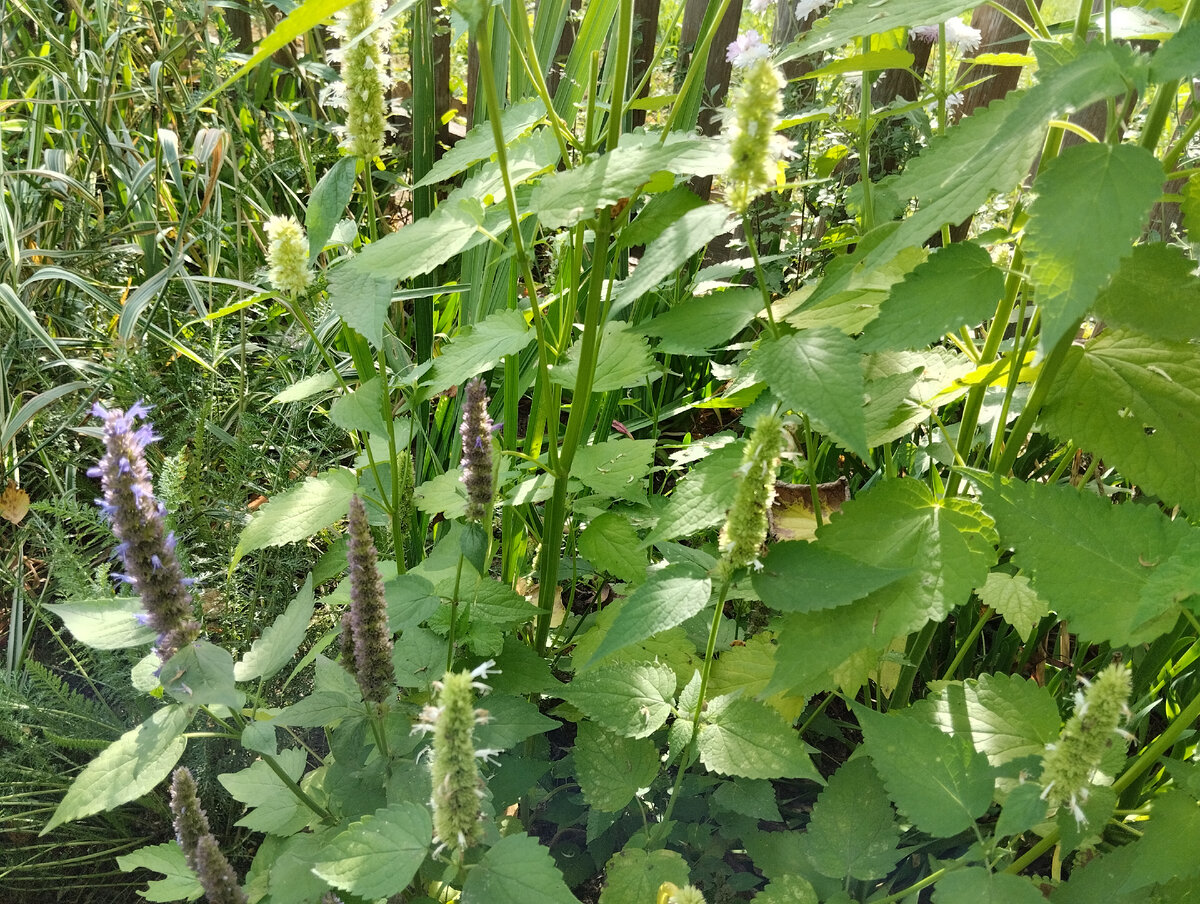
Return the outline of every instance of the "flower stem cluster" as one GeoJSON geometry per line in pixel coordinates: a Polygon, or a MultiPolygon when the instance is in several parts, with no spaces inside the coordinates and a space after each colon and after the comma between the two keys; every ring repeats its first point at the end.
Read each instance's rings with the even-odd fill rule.
{"type": "Polygon", "coordinates": [[[486,692],[489,688],[479,680],[494,663],[489,661],[473,671],[447,672],[442,681],[432,683],[438,692],[437,705],[426,708],[415,731],[433,731],[431,775],[433,791],[431,803],[435,838],[439,844],[461,852],[477,843],[482,837],[480,801],[485,794],[477,760],[486,759],[495,751],[474,748],[474,725],[487,723],[487,711],[474,708],[474,691],[486,692]]]}
{"type": "Polygon", "coordinates": [[[1087,801],[1092,779],[1116,736],[1126,737],[1119,725],[1128,712],[1128,699],[1131,692],[1131,679],[1129,669],[1114,663],[1097,675],[1091,683],[1084,681],[1085,689],[1076,693],[1075,711],[1064,727],[1057,742],[1048,745],[1043,755],[1043,770],[1041,779],[1044,789],[1042,796],[1053,806],[1068,806],[1080,825],[1087,821],[1081,805],[1087,801]]]}
{"type": "Polygon", "coordinates": [[[158,634],[156,649],[164,661],[197,638],[201,629],[193,617],[193,598],[175,553],[175,538],[165,525],[165,508],[154,496],[151,475],[145,459],[144,449],[158,438],[148,423],[135,427],[137,420],[148,417],[149,409],[139,402],[125,412],[119,409],[108,410],[97,403],[91,412],[103,421],[106,453],[87,475],[101,478],[103,498],[96,501],[109,520],[119,543],[116,549],[124,564],[124,577],[139,594],[149,623],[158,634]]]}
{"type": "Polygon", "coordinates": [[[731,109],[725,123],[731,131],[731,165],[726,175],[730,185],[725,199],[736,213],[744,215],[751,201],[772,186],[777,162],[787,149],[786,141],[774,135],[782,105],[781,94],[784,82],[778,70],[764,55],[748,60],[741,83],[732,93],[731,109]]]}
{"type": "Polygon", "coordinates": [[[269,282],[278,291],[294,295],[303,291],[312,283],[313,274],[309,264],[307,239],[300,223],[291,216],[270,216],[265,223],[265,230],[268,241],[267,256],[269,282]]]}
{"type": "Polygon", "coordinates": [[[370,161],[382,155],[387,124],[387,92],[391,84],[385,65],[391,38],[391,26],[379,20],[385,4],[380,0],[356,0],[337,14],[332,31],[340,41],[340,46],[329,53],[329,62],[340,67],[341,80],[322,91],[322,102],[346,110],[346,122],[341,147],[351,155],[370,161]]]}
{"type": "Polygon", "coordinates": [[[237,877],[210,830],[206,815],[199,805],[196,782],[188,769],[181,767],[174,772],[171,788],[171,806],[177,840],[184,853],[187,864],[197,875],[209,904],[248,904],[248,898],[239,885],[237,877]]]}
{"type": "Polygon", "coordinates": [[[491,431],[493,426],[487,411],[488,399],[484,382],[477,378],[467,384],[460,432],[462,441],[462,480],[467,496],[466,518],[473,521],[481,521],[490,514],[494,497],[491,431]]]}
{"type": "Polygon", "coordinates": [[[767,534],[769,511],[775,497],[775,480],[783,445],[783,424],[776,415],[762,415],[755,419],[739,470],[741,481],[734,501],[719,535],[719,544],[725,566],[730,570],[749,565],[759,568],[758,555],[767,534]]]}
{"type": "Polygon", "coordinates": [[[348,559],[351,603],[343,618],[343,663],[350,665],[365,701],[384,704],[389,698],[396,678],[392,658],[393,647],[383,583],[378,568],[377,553],[371,536],[365,506],[357,495],[350,502],[348,534],[348,559]]]}

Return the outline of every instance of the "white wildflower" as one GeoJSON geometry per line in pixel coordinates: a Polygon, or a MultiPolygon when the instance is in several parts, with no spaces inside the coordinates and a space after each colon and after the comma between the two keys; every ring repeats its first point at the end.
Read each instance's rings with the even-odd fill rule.
{"type": "Polygon", "coordinates": [[[729,44],[727,50],[727,60],[736,68],[747,68],[758,60],[768,58],[770,54],[770,49],[756,30],[750,29],[745,33],[738,36],[737,40],[729,44]]]}

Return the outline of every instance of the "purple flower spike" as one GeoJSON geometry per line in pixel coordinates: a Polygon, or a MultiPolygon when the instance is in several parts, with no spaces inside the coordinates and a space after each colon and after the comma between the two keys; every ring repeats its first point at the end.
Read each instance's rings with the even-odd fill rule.
{"type": "Polygon", "coordinates": [[[349,628],[349,637],[343,636],[343,651],[352,650],[355,675],[364,699],[374,703],[385,703],[391,696],[395,678],[392,656],[393,646],[382,579],[378,570],[377,553],[371,537],[365,506],[356,495],[350,502],[348,534],[348,557],[351,600],[350,608],[343,620],[343,631],[349,628]]]}
{"type": "Polygon", "coordinates": [[[211,832],[207,818],[199,802],[196,784],[189,770],[181,766],[174,773],[171,788],[171,805],[177,840],[184,853],[188,865],[196,874],[204,890],[207,901],[211,904],[247,904],[248,898],[239,885],[236,875],[211,832]]]}
{"type": "Polygon", "coordinates": [[[136,428],[135,421],[148,415],[148,407],[139,402],[126,411],[106,409],[97,402],[92,413],[103,419],[106,453],[94,471],[101,480],[104,495],[98,505],[110,520],[119,543],[117,548],[126,572],[118,577],[132,585],[140,595],[149,623],[158,632],[157,651],[164,661],[197,638],[201,629],[193,617],[193,600],[164,523],[162,507],[154,497],[151,475],[144,456],[145,446],[159,438],[145,425],[136,428]]]}
{"type": "Polygon", "coordinates": [[[468,520],[481,521],[486,517],[490,518],[493,501],[492,424],[487,412],[488,401],[485,383],[478,378],[469,382],[466,387],[462,424],[460,430],[462,441],[462,481],[467,493],[466,516],[468,520]]]}

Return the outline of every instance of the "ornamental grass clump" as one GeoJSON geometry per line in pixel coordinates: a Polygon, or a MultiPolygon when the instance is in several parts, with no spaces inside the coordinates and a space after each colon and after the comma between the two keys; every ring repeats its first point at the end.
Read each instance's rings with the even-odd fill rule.
{"type": "Polygon", "coordinates": [[[787,139],[774,135],[782,105],[781,93],[785,83],[781,74],[765,55],[742,51],[738,59],[745,58],[744,75],[737,88],[732,91],[730,109],[726,117],[726,127],[730,134],[731,163],[726,175],[729,186],[725,200],[736,213],[744,215],[753,199],[774,185],[777,163],[788,149],[787,139]]]}
{"type": "Polygon", "coordinates": [[[741,479],[734,502],[719,535],[719,548],[722,553],[724,566],[730,570],[746,566],[761,568],[758,556],[767,535],[769,512],[775,497],[775,477],[780,463],[783,446],[783,424],[777,415],[761,415],[754,422],[738,473],[741,479]]]}
{"type": "Polygon", "coordinates": [[[1048,745],[1043,755],[1042,796],[1053,806],[1067,806],[1080,826],[1087,821],[1082,805],[1087,802],[1093,778],[1115,737],[1127,737],[1120,725],[1128,711],[1128,699],[1131,692],[1131,676],[1128,668],[1114,663],[1100,673],[1077,694],[1075,711],[1064,727],[1057,742],[1048,745]]]}
{"type": "Polygon", "coordinates": [[[331,31],[339,40],[339,47],[329,52],[329,62],[339,68],[341,80],[322,90],[321,102],[346,110],[346,126],[337,128],[342,139],[340,146],[351,155],[370,161],[382,155],[387,129],[387,94],[391,81],[386,68],[387,51],[391,40],[391,27],[381,17],[385,4],[379,0],[357,0],[336,14],[331,31]]]}
{"type": "Polygon", "coordinates": [[[195,780],[187,768],[181,766],[173,773],[170,804],[177,840],[184,854],[187,863],[199,880],[209,904],[248,904],[248,898],[241,888],[236,875],[211,832],[206,815],[199,803],[195,780]]]}
{"type": "Polygon", "coordinates": [[[343,617],[342,653],[344,662],[355,676],[364,700],[378,704],[389,701],[396,678],[392,659],[393,645],[383,584],[378,568],[378,557],[371,535],[364,504],[357,495],[350,502],[348,534],[348,559],[351,602],[343,617]]]}
{"type": "Polygon", "coordinates": [[[125,411],[105,408],[98,403],[92,409],[93,415],[104,420],[103,433],[106,453],[87,475],[100,478],[104,497],[96,502],[109,521],[119,542],[116,551],[125,566],[122,578],[131,584],[140,597],[146,621],[157,633],[156,649],[163,662],[199,637],[200,627],[193,617],[194,603],[189,586],[175,553],[176,540],[165,524],[165,506],[154,497],[151,473],[145,459],[145,447],[159,439],[148,422],[136,427],[137,421],[148,417],[150,408],[138,402],[125,411]]]}
{"type": "Polygon", "coordinates": [[[290,216],[273,216],[266,219],[265,230],[268,242],[267,257],[269,282],[277,291],[293,295],[303,292],[312,283],[313,273],[309,265],[308,243],[303,229],[299,222],[290,216]]]}

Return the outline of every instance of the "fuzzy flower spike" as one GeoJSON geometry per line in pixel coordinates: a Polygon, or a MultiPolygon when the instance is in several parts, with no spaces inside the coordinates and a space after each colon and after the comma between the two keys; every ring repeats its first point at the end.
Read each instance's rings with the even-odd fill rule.
{"type": "Polygon", "coordinates": [[[414,732],[433,732],[431,772],[433,792],[431,803],[435,838],[440,845],[460,852],[476,844],[482,837],[480,801],[485,792],[477,761],[490,758],[497,751],[474,748],[474,725],[487,723],[488,711],[474,708],[474,691],[485,692],[489,689],[481,680],[496,663],[487,661],[473,671],[447,672],[442,681],[432,683],[438,693],[437,706],[427,706],[414,732]]]}
{"type": "Polygon", "coordinates": [[[87,475],[101,479],[103,498],[96,501],[110,521],[119,543],[116,549],[124,564],[124,577],[140,595],[147,622],[158,634],[156,649],[164,661],[199,637],[200,627],[193,617],[193,598],[175,553],[175,539],[165,526],[165,508],[154,496],[151,475],[143,453],[146,447],[158,439],[148,422],[136,427],[137,420],[148,418],[149,408],[139,401],[127,411],[106,409],[97,402],[91,413],[104,421],[103,431],[106,453],[87,475]]]}
{"type": "Polygon", "coordinates": [[[385,4],[379,0],[355,0],[335,15],[336,23],[331,29],[341,45],[329,53],[329,62],[340,67],[341,79],[321,92],[321,102],[347,111],[345,129],[338,129],[342,136],[341,147],[351,155],[370,161],[382,155],[387,124],[387,93],[391,83],[386,67],[387,54],[391,39],[391,27],[380,18],[385,4]]]}
{"type": "Polygon", "coordinates": [[[726,127],[731,135],[731,164],[726,176],[729,184],[725,200],[738,214],[744,215],[751,201],[773,185],[777,162],[789,149],[788,141],[774,134],[782,107],[781,93],[784,86],[783,77],[764,54],[747,61],[741,82],[732,93],[731,108],[726,118],[726,127]]]}
{"type": "Polygon", "coordinates": [[[1081,805],[1087,802],[1093,777],[1099,768],[1106,753],[1116,737],[1129,738],[1119,725],[1129,712],[1127,703],[1131,690],[1130,671],[1123,666],[1114,663],[1097,675],[1092,682],[1083,681],[1084,690],[1076,693],[1075,711],[1064,727],[1057,742],[1048,745],[1043,756],[1042,795],[1053,806],[1068,806],[1080,826],[1088,821],[1081,805]]]}
{"type": "Polygon", "coordinates": [[[719,535],[719,549],[723,554],[726,567],[733,569],[745,566],[761,568],[758,556],[768,531],[768,515],[775,496],[775,478],[780,462],[783,444],[783,424],[776,415],[761,415],[755,420],[738,474],[742,477],[734,502],[719,535]]]}
{"type": "Polygon", "coordinates": [[[378,704],[386,702],[392,694],[395,676],[392,658],[393,644],[383,584],[378,568],[377,553],[372,538],[364,504],[357,495],[350,502],[348,534],[348,557],[351,603],[343,618],[343,657],[352,668],[364,700],[378,704]]]}
{"type": "Polygon", "coordinates": [[[466,516],[468,520],[481,521],[490,517],[494,497],[493,476],[493,463],[491,433],[493,426],[487,411],[488,399],[484,382],[477,378],[467,384],[460,432],[462,440],[462,480],[467,496],[466,516]]]}
{"type": "Polygon", "coordinates": [[[278,291],[290,294],[302,293],[312,282],[313,274],[309,265],[307,240],[301,224],[291,216],[270,216],[265,223],[265,232],[268,240],[267,257],[269,282],[278,291]]]}
{"type": "Polygon", "coordinates": [[[182,849],[188,866],[196,873],[209,904],[248,904],[248,899],[238,882],[236,874],[221,851],[210,829],[206,815],[199,803],[195,780],[187,768],[181,767],[174,772],[171,787],[171,808],[177,841],[182,849]]]}

